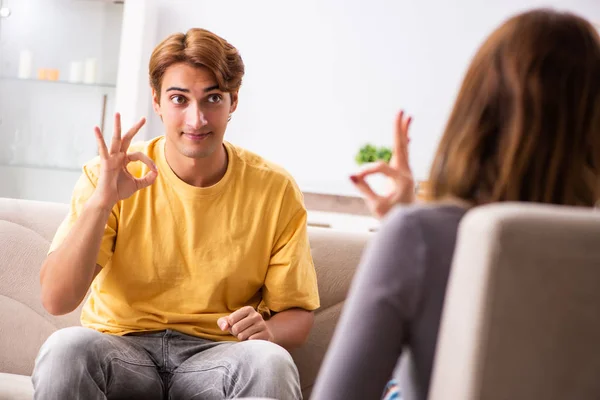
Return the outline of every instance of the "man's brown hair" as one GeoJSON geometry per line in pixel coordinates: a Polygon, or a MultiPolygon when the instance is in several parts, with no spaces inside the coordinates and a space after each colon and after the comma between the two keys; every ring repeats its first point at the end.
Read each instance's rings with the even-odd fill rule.
{"type": "Polygon", "coordinates": [[[205,29],[194,28],[189,30],[185,34],[181,33],[172,34],[160,43],[154,50],[151,56],[149,64],[150,85],[156,92],[159,100],[160,95],[162,79],[167,68],[176,63],[186,63],[195,67],[204,67],[210,70],[214,75],[221,91],[235,93],[240,89],[244,72],[244,64],[240,55],[236,48],[217,35],[205,29]]]}

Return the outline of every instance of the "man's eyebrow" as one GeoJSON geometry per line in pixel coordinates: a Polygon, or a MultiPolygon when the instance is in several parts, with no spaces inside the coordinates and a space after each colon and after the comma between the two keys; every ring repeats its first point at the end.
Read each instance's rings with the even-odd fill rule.
{"type": "MultiPolygon", "coordinates": [[[[166,92],[173,91],[179,91],[183,92],[188,93],[191,91],[188,89],[177,87],[168,87],[170,88],[166,89],[166,92]]],[[[213,85],[202,90],[205,92],[209,92],[216,89],[219,89],[219,85],[213,85]]]]}
{"type": "Polygon", "coordinates": [[[191,91],[188,89],[176,87],[171,87],[167,89],[166,88],[166,92],[173,91],[179,91],[188,93],[191,91]]]}
{"type": "Polygon", "coordinates": [[[218,85],[214,85],[210,87],[204,89],[204,92],[209,92],[216,89],[219,89],[219,85],[217,84],[218,85]]]}

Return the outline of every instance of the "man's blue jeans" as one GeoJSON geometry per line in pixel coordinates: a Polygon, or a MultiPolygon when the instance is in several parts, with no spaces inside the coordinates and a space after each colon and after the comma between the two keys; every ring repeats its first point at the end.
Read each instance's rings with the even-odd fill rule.
{"type": "Polygon", "coordinates": [[[274,343],[259,340],[239,342],[215,342],[194,337],[170,330],[134,335],[116,336],[81,327],[73,327],[60,330],[51,335],[42,347],[37,358],[33,376],[35,399],[52,400],[84,399],[88,400],[113,399],[145,399],[149,400],[192,399],[225,399],[243,397],[264,397],[286,400],[302,399],[297,368],[288,352],[274,343]]]}

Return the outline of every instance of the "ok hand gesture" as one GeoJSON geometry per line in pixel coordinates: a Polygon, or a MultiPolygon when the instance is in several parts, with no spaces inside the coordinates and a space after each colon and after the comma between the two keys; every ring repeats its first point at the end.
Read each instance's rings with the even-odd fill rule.
{"type": "Polygon", "coordinates": [[[367,204],[372,214],[378,218],[382,218],[395,204],[408,204],[414,202],[415,198],[414,189],[415,185],[413,175],[409,163],[408,145],[409,141],[409,129],[412,117],[405,115],[404,111],[400,111],[397,116],[392,157],[389,164],[382,161],[366,168],[359,173],[350,177],[352,181],[361,193],[365,195],[367,204]],[[373,191],[365,179],[366,177],[377,173],[381,173],[388,177],[391,184],[391,191],[387,194],[382,196],[373,191]]]}
{"type": "Polygon", "coordinates": [[[114,132],[109,150],[106,145],[101,131],[98,127],[94,128],[101,162],[99,180],[94,195],[98,204],[107,209],[111,209],[119,201],[127,198],[137,191],[151,185],[155,180],[158,174],[157,167],[147,155],[140,152],[127,153],[131,141],[135,135],[145,123],[144,117],[139,121],[122,137],[121,132],[121,122],[120,113],[115,113],[114,132]],[[127,165],[134,161],[141,161],[149,167],[150,171],[141,178],[134,178],[127,169],[127,165]]]}

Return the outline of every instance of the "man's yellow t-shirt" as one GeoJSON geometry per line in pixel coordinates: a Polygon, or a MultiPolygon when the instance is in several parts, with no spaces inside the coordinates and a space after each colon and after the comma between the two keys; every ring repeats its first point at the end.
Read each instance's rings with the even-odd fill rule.
{"type": "MultiPolygon", "coordinates": [[[[306,214],[302,194],[291,177],[281,168],[244,149],[225,143],[229,161],[225,175],[216,185],[204,188],[194,187],[179,179],[167,164],[164,151],[165,138],[161,136],[148,142],[132,146],[129,151],[141,151],[155,161],[159,174],[154,184],[137,192],[114,207],[107,223],[97,262],[103,268],[91,285],[91,292],[81,314],[82,325],[102,332],[121,335],[134,332],[170,329],[212,340],[234,340],[233,336],[223,332],[217,327],[217,319],[249,304],[264,315],[296,307],[312,311],[319,307],[317,284],[306,229],[306,214]]],[[[57,231],[49,252],[62,243],[96,186],[99,172],[99,157],[83,166],[83,172],[74,190],[69,214],[57,231]]],[[[141,177],[149,171],[143,163],[130,163],[128,169],[134,176],[141,177]]]]}

